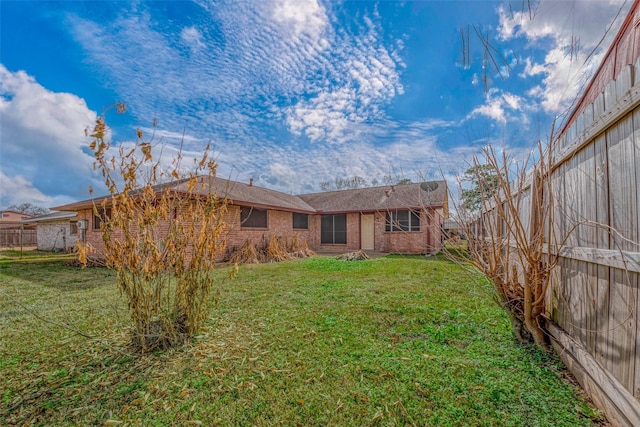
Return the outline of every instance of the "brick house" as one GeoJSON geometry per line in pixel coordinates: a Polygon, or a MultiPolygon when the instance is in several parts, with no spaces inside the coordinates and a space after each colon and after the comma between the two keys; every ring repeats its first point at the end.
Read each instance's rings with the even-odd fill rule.
{"type": "MultiPolygon", "coordinates": [[[[436,181],[299,195],[292,195],[240,182],[214,178],[212,185],[220,196],[226,196],[229,202],[225,221],[229,228],[227,248],[241,247],[247,239],[260,243],[268,236],[297,237],[306,241],[310,249],[317,251],[340,251],[367,250],[385,253],[431,253],[439,251],[443,244],[442,224],[448,216],[446,181],[436,181]]],[[[93,205],[101,202],[104,198],[97,198],[57,207],[54,210],[76,212],[80,227],[80,238],[100,251],[102,244],[100,232],[100,218],[94,215],[93,205]]],[[[185,192],[185,183],[171,183],[175,192],[185,192]]]]}
{"type": "Polygon", "coordinates": [[[19,229],[23,228],[22,221],[28,219],[33,218],[33,215],[27,214],[20,212],[9,210],[0,211],[0,229],[19,229]]]}
{"type": "Polygon", "coordinates": [[[77,216],[76,212],[55,212],[43,215],[27,219],[23,221],[26,225],[35,226],[37,238],[37,249],[46,251],[71,250],[75,248],[78,233],[77,216]]]}

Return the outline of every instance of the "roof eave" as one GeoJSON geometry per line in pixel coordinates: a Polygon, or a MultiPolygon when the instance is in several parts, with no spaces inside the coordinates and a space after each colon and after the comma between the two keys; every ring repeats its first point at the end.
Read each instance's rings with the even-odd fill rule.
{"type": "Polygon", "coordinates": [[[228,199],[229,204],[231,205],[243,207],[254,207],[260,209],[268,209],[273,210],[288,211],[298,213],[315,214],[319,212],[317,210],[300,208],[279,206],[245,201],[228,199]]]}
{"type": "Polygon", "coordinates": [[[70,212],[62,211],[67,215],[52,216],[54,217],[44,218],[38,218],[38,217],[27,219],[20,221],[24,223],[50,222],[64,220],[72,219],[78,216],[75,212],[70,212]]]}

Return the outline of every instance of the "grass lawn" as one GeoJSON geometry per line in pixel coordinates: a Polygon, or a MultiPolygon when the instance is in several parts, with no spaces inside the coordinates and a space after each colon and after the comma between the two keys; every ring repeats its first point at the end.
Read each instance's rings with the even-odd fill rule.
{"type": "Polygon", "coordinates": [[[58,253],[50,251],[42,251],[30,248],[25,250],[15,249],[4,249],[0,250],[0,263],[16,261],[17,260],[31,260],[31,261],[47,259],[49,260],[54,259],[73,259],[78,257],[71,253],[62,252],[58,253]]]}
{"type": "Polygon", "coordinates": [[[102,268],[80,269],[56,260],[2,262],[0,271],[0,425],[26,424],[47,425],[270,425],[493,426],[589,426],[600,421],[600,413],[592,409],[567,380],[559,360],[514,342],[507,318],[492,300],[489,284],[441,258],[387,257],[363,261],[343,261],[320,257],[274,264],[242,266],[234,280],[228,279],[228,270],[218,269],[220,302],[211,307],[211,316],[204,330],[187,347],[137,358],[126,354],[127,318],[126,305],[115,288],[113,272],[102,268]],[[31,315],[27,309],[52,322],[64,323],[106,342],[93,341],[31,315]]]}

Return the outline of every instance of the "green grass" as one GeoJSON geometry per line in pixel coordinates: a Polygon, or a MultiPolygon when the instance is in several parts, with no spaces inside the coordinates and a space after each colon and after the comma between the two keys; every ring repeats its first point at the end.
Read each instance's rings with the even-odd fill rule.
{"type": "Polygon", "coordinates": [[[73,259],[76,257],[74,254],[65,252],[41,251],[36,249],[27,249],[23,250],[17,249],[4,249],[0,251],[0,263],[12,262],[17,260],[26,261],[34,261],[60,259],[73,259]]]}
{"type": "Polygon", "coordinates": [[[492,300],[489,286],[478,276],[472,277],[444,259],[398,256],[351,262],[319,257],[282,263],[241,267],[235,280],[228,279],[228,270],[217,270],[221,298],[204,329],[188,346],[158,354],[134,357],[121,354],[128,332],[126,306],[115,288],[113,272],[99,268],[81,270],[58,261],[5,263],[0,265],[0,379],[0,425],[32,423],[38,425],[100,425],[111,419],[127,425],[292,425],[567,426],[592,425],[601,418],[563,377],[564,371],[557,359],[513,341],[507,318],[492,300]],[[22,306],[49,320],[67,324],[106,341],[109,345],[85,339],[62,327],[47,323],[26,312],[22,306]]]}

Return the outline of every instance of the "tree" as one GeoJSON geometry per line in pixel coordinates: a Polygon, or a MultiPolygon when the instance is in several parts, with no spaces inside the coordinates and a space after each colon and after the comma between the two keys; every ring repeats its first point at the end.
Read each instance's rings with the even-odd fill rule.
{"type": "Polygon", "coordinates": [[[35,205],[31,203],[22,203],[20,204],[13,204],[9,206],[6,210],[14,211],[35,216],[42,215],[49,213],[49,209],[35,205]]]}
{"type": "Polygon", "coordinates": [[[320,183],[321,190],[324,191],[342,190],[351,189],[363,188],[368,186],[367,180],[362,177],[355,175],[357,176],[348,177],[346,178],[336,177],[333,182],[331,181],[325,181],[320,183]]]}
{"type": "MultiPolygon", "coordinates": [[[[146,141],[142,130],[137,130],[137,143],[126,148],[121,145],[115,155],[110,154],[111,142],[106,139],[107,127],[103,114],[98,118],[90,135],[93,139],[90,146],[95,158],[94,167],[102,173],[109,196],[94,205],[94,213],[103,219],[100,228],[104,245],[104,260],[109,267],[115,269],[117,286],[127,299],[132,322],[132,344],[142,351],[167,348],[183,342],[194,334],[207,316],[207,307],[214,280],[211,274],[215,262],[221,255],[226,243],[224,216],[226,209],[226,200],[213,185],[217,164],[209,155],[207,146],[199,159],[194,159],[192,164],[184,166],[181,152],[173,161],[168,171],[162,170],[160,159],[154,156],[151,141],[146,141]]],[[[80,261],[86,263],[92,248],[79,244],[80,261]]],[[[117,104],[118,112],[124,112],[124,105],[117,104]]]]}
{"type": "Polygon", "coordinates": [[[380,185],[398,185],[412,183],[411,179],[397,175],[393,177],[390,175],[386,175],[380,180],[375,178],[369,182],[364,178],[356,175],[355,176],[344,178],[338,177],[331,181],[325,181],[320,183],[320,187],[322,191],[329,191],[354,189],[377,186],[380,185]]]}
{"type": "Polygon", "coordinates": [[[477,213],[482,207],[483,200],[489,200],[493,194],[499,187],[499,170],[488,164],[477,164],[466,170],[461,180],[464,186],[461,191],[462,207],[471,213],[477,213]]]}

